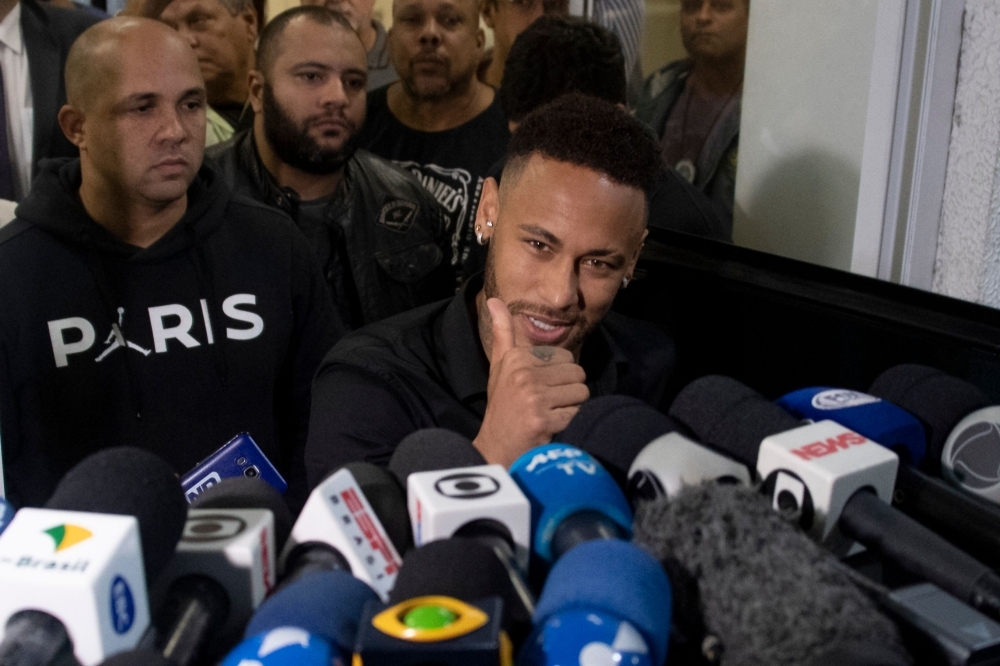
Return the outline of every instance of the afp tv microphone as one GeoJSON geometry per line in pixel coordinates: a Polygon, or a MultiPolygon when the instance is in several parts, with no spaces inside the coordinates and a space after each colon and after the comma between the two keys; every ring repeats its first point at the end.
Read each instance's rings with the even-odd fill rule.
{"type": "Polygon", "coordinates": [[[54,625],[39,615],[9,624],[10,617],[22,610],[42,611],[62,625],[73,645],[76,657],[85,666],[98,663],[108,655],[134,647],[150,622],[146,583],[158,575],[172,553],[183,528],[187,505],[172,467],[150,453],[125,447],[104,450],[85,459],[63,477],[45,509],[20,509],[0,538],[0,626],[7,626],[0,651],[18,649],[30,652],[32,631],[49,631],[54,625]]]}

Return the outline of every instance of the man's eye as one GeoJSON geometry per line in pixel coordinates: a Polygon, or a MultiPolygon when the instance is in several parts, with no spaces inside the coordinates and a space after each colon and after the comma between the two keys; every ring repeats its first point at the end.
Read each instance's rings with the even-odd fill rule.
{"type": "Polygon", "coordinates": [[[545,250],[549,247],[546,244],[540,241],[532,239],[527,240],[527,244],[533,249],[540,252],[545,250]]]}
{"type": "Polygon", "coordinates": [[[150,104],[146,104],[133,108],[133,112],[140,114],[146,114],[150,112],[154,107],[150,104]]]}
{"type": "Polygon", "coordinates": [[[299,74],[299,77],[306,81],[311,82],[315,82],[321,80],[321,75],[317,72],[303,72],[299,74]]]}

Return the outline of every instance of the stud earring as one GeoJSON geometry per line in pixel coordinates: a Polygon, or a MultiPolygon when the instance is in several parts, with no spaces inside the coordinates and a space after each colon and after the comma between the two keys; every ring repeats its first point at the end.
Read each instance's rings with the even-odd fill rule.
{"type": "Polygon", "coordinates": [[[626,276],[622,278],[622,289],[628,288],[627,287],[629,283],[629,278],[630,277],[626,276]]]}
{"type": "Polygon", "coordinates": [[[491,228],[494,226],[492,221],[488,220],[487,219],[486,226],[491,228]]]}

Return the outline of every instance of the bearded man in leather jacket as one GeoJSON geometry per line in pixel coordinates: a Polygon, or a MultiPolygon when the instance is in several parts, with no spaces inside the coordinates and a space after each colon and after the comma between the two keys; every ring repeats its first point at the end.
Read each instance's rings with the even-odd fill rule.
{"type": "Polygon", "coordinates": [[[254,127],[210,151],[233,190],[289,214],[309,240],[329,284],[334,304],[348,328],[355,328],[455,294],[455,273],[449,261],[450,242],[445,212],[415,177],[385,160],[356,148],[365,116],[367,74],[365,48],[344,17],[320,6],[302,6],[280,14],[263,30],[258,47],[257,68],[250,74],[250,100],[256,114],[254,127]]]}

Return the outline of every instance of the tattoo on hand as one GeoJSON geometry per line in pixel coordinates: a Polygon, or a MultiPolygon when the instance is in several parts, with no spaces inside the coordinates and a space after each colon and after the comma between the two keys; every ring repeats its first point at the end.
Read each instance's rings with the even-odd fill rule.
{"type": "Polygon", "coordinates": [[[531,353],[537,358],[547,363],[550,362],[554,355],[554,348],[546,346],[536,346],[531,348],[531,353]]]}

